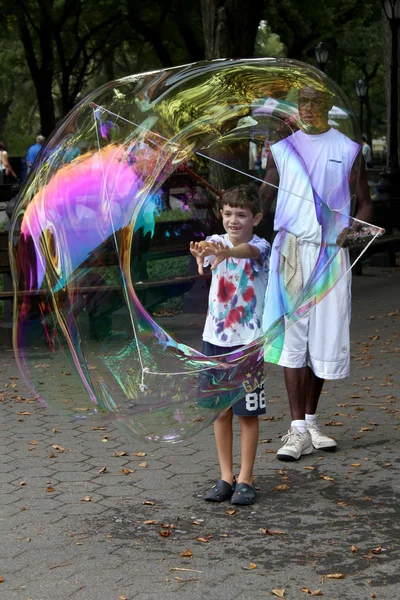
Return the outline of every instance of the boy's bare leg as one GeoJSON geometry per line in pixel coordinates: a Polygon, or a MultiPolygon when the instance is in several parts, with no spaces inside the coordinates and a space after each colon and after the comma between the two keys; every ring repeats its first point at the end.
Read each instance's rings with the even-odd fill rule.
{"type": "Polygon", "coordinates": [[[233,481],[233,433],[232,426],[233,414],[232,409],[230,409],[222,414],[214,423],[214,430],[217,450],[221,473],[221,479],[231,484],[233,481]]]}
{"type": "Polygon", "coordinates": [[[240,483],[246,483],[253,486],[253,469],[257,450],[259,435],[259,420],[258,416],[238,416],[241,428],[241,469],[237,481],[240,483]]]}

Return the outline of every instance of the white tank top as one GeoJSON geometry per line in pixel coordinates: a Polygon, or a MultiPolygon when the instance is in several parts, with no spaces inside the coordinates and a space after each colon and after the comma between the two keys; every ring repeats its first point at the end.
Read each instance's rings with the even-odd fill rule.
{"type": "Polygon", "coordinates": [[[319,244],[321,240],[321,227],[317,221],[316,204],[321,201],[331,209],[347,216],[350,215],[350,206],[351,202],[349,180],[353,163],[361,146],[333,128],[324,133],[315,135],[306,134],[300,130],[270,147],[277,167],[280,179],[275,216],[274,228],[277,232],[282,229],[289,231],[302,240],[319,244]]]}

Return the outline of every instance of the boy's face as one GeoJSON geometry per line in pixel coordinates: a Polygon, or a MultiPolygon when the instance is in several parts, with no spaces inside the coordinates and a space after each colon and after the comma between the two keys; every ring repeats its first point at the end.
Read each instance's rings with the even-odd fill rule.
{"type": "Polygon", "coordinates": [[[253,227],[257,225],[262,219],[262,214],[260,213],[254,216],[248,207],[232,207],[226,204],[222,208],[221,213],[223,222],[223,226],[229,237],[231,243],[235,246],[241,243],[249,242],[253,236],[253,227]]]}

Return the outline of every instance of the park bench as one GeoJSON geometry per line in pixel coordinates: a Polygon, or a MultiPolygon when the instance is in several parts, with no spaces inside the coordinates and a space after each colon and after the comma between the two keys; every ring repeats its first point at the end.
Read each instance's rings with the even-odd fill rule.
{"type": "MultiPolygon", "coordinates": [[[[157,222],[153,236],[144,236],[139,232],[134,236],[131,254],[132,274],[134,278],[134,288],[141,302],[146,309],[151,311],[158,305],[166,300],[185,294],[186,309],[192,312],[205,312],[210,273],[198,275],[196,263],[188,251],[190,240],[199,241],[212,232],[216,232],[216,222],[207,222],[207,215],[211,215],[209,198],[202,189],[193,215],[188,219],[157,222]],[[189,267],[185,274],[151,277],[149,271],[155,262],[185,256],[189,257],[189,267]]],[[[374,223],[386,230],[386,234],[373,242],[356,264],[353,272],[356,276],[362,274],[363,264],[376,254],[386,257],[386,265],[396,267],[396,252],[400,251],[400,201],[393,201],[374,201],[374,223]]],[[[6,306],[0,331],[7,331],[7,339],[11,339],[10,335],[12,317],[11,302],[13,297],[8,250],[8,234],[0,231],[0,272],[5,278],[5,286],[0,292],[0,301],[5,301],[6,306]]],[[[118,258],[113,248],[114,240],[108,239],[81,265],[82,270],[93,269],[104,269],[118,267],[118,258]]],[[[110,303],[123,302],[120,283],[109,284],[101,276],[97,276],[92,285],[77,285],[75,291],[90,302],[90,296],[98,292],[108,295],[110,303]]],[[[349,246],[352,262],[356,260],[366,246],[358,242],[349,246]]],[[[184,190],[184,178],[175,177],[171,182],[170,192],[174,190],[184,190]]],[[[265,228],[262,223],[255,232],[265,236],[265,228]]],[[[93,320],[96,328],[96,318],[93,314],[93,320]]]]}
{"type": "MultiPolygon", "coordinates": [[[[192,312],[206,311],[206,302],[211,274],[199,275],[195,261],[189,252],[190,241],[200,241],[216,230],[209,195],[197,185],[197,193],[193,201],[192,210],[189,216],[181,219],[176,219],[176,210],[170,213],[174,217],[167,221],[169,205],[169,194],[162,220],[156,222],[153,237],[149,233],[144,236],[141,230],[134,234],[131,250],[131,270],[135,292],[143,305],[150,312],[165,301],[184,294],[186,307],[192,312]],[[188,257],[182,269],[174,274],[164,275],[163,268],[164,263],[179,257],[188,257]],[[158,260],[162,266],[156,269],[159,274],[156,278],[151,272],[158,260]]],[[[119,269],[118,257],[115,251],[114,238],[110,237],[91,253],[74,274],[74,292],[80,296],[82,306],[87,306],[92,323],[91,331],[100,333],[100,323],[105,321],[102,313],[98,319],[98,301],[95,309],[91,303],[95,295],[102,296],[103,312],[109,307],[110,312],[123,305],[122,286],[118,275],[119,269]],[[108,283],[114,268],[117,274],[116,283],[108,283]]],[[[8,246],[8,232],[2,231],[0,235],[0,273],[5,277],[4,289],[0,289],[0,302],[4,301],[4,310],[3,321],[0,325],[0,343],[11,341],[12,305],[13,294],[8,246]]],[[[175,197],[184,194],[184,186],[189,184],[187,178],[175,176],[171,179],[169,193],[175,197]]],[[[46,295],[45,291],[41,292],[33,291],[33,296],[46,295]]]]}

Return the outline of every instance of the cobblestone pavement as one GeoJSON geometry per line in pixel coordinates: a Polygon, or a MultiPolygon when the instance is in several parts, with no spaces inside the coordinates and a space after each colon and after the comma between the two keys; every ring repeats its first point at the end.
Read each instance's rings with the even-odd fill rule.
{"type": "Polygon", "coordinates": [[[0,349],[0,599],[5,600],[146,600],[195,599],[231,600],[247,597],[257,600],[280,596],[292,600],[306,598],[312,592],[331,600],[396,600],[399,596],[399,507],[398,503],[399,431],[398,415],[400,334],[399,292],[400,270],[370,268],[365,276],[355,279],[353,297],[352,375],[348,381],[327,383],[322,399],[320,415],[324,428],[338,440],[337,453],[315,452],[295,463],[279,463],[274,455],[288,426],[289,414],[280,369],[273,370],[266,388],[270,390],[267,417],[262,422],[257,464],[258,503],[251,507],[239,507],[234,512],[229,504],[208,505],[200,497],[218,476],[212,428],[179,445],[157,445],[124,438],[113,426],[81,421],[63,420],[31,399],[22,383],[10,350],[0,349]]]}

